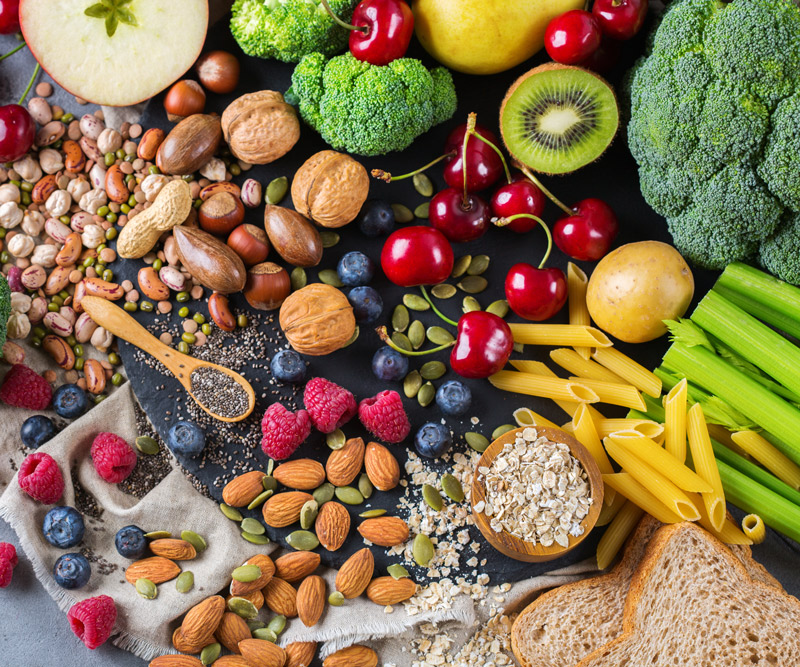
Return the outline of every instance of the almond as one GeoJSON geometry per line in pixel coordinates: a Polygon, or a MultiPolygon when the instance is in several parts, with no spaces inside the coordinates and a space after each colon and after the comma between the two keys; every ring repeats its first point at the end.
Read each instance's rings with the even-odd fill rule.
{"type": "Polygon", "coordinates": [[[397,460],[387,447],[375,442],[371,442],[366,445],[365,462],[365,467],[368,478],[375,488],[381,491],[388,491],[393,489],[398,485],[400,477],[400,467],[397,460]]]}
{"type": "Polygon", "coordinates": [[[317,642],[295,642],[288,644],[285,648],[287,659],[285,667],[310,667],[316,653],[317,646],[317,642]]]}
{"type": "Polygon", "coordinates": [[[182,653],[199,654],[204,647],[213,641],[213,632],[207,635],[194,642],[188,642],[185,638],[182,633],[181,627],[179,627],[173,632],[172,639],[172,643],[175,649],[182,653]]]}
{"type": "Polygon", "coordinates": [[[239,647],[239,651],[251,666],[256,667],[283,667],[286,661],[286,654],[283,649],[269,641],[249,638],[240,642],[239,647]]]}
{"type": "Polygon", "coordinates": [[[149,545],[151,552],[156,555],[173,560],[190,560],[196,558],[196,550],[194,546],[185,540],[177,539],[157,539],[151,541],[149,545]]]}
{"type": "Polygon", "coordinates": [[[234,653],[239,653],[239,642],[252,637],[251,632],[245,620],[233,612],[225,612],[214,634],[218,642],[225,646],[228,650],[234,653]]]}
{"type": "Polygon", "coordinates": [[[297,616],[297,591],[292,585],[278,577],[273,577],[267,585],[262,591],[266,606],[275,613],[291,618],[297,616]]]}
{"type": "Polygon", "coordinates": [[[150,661],[148,667],[203,667],[203,663],[197,658],[191,656],[170,654],[159,656],[150,661]]]}
{"type": "Polygon", "coordinates": [[[374,579],[368,586],[366,592],[368,598],[375,603],[384,606],[397,604],[410,598],[416,593],[416,584],[411,578],[404,578],[396,580],[390,576],[385,576],[374,579]]]}
{"type": "Polygon", "coordinates": [[[233,580],[231,584],[230,591],[231,595],[244,597],[248,594],[261,589],[267,584],[275,573],[275,565],[270,557],[264,554],[257,554],[245,562],[246,565],[254,565],[258,566],[262,573],[260,577],[253,582],[245,583],[233,580]]]}
{"type": "Polygon", "coordinates": [[[219,658],[213,663],[212,667],[255,667],[250,662],[239,655],[227,655],[219,658]]]}
{"type": "Polygon", "coordinates": [[[275,561],[276,570],[275,575],[290,583],[294,583],[303,579],[314,572],[319,567],[321,560],[320,555],[314,552],[302,551],[298,551],[285,554],[275,561]]]}
{"type": "Polygon", "coordinates": [[[328,656],[323,663],[323,667],[376,667],[378,662],[378,657],[376,652],[370,648],[362,645],[355,645],[340,650],[328,656]]]}
{"type": "Polygon", "coordinates": [[[365,520],[359,525],[358,530],[362,537],[370,542],[379,546],[390,547],[401,544],[409,538],[409,529],[405,521],[397,517],[389,517],[384,516],[365,520]]]}
{"type": "Polygon", "coordinates": [[[315,524],[315,531],[321,545],[327,550],[332,552],[337,550],[342,546],[348,535],[351,522],[349,513],[345,507],[338,502],[330,501],[320,507],[315,524]]]}
{"type": "Polygon", "coordinates": [[[323,578],[317,575],[312,575],[304,580],[300,585],[297,592],[297,610],[299,618],[307,627],[311,627],[317,624],[321,617],[324,610],[325,602],[326,584],[323,578]]]}
{"type": "Polygon", "coordinates": [[[313,499],[313,496],[305,492],[297,491],[279,493],[270,497],[263,506],[262,513],[265,522],[268,526],[276,528],[285,527],[299,521],[301,509],[306,502],[313,499]]]}
{"type": "Polygon", "coordinates": [[[183,637],[190,643],[196,643],[201,637],[205,637],[215,632],[221,620],[226,608],[225,600],[219,594],[205,599],[190,609],[185,616],[181,628],[183,637]]]}
{"type": "Polygon", "coordinates": [[[341,449],[332,451],[328,458],[326,465],[326,471],[328,479],[334,486],[347,486],[354,480],[361,470],[364,460],[365,446],[362,438],[350,438],[341,449]]]}
{"type": "Polygon", "coordinates": [[[374,559],[369,547],[360,550],[347,559],[337,574],[335,581],[336,590],[340,592],[348,599],[356,598],[364,591],[372,578],[374,567],[374,559]]]}
{"type": "Polygon", "coordinates": [[[301,490],[313,490],[320,486],[325,480],[325,470],[320,462],[307,458],[305,459],[299,459],[280,464],[274,471],[273,476],[279,483],[286,487],[301,490]]]}
{"type": "Polygon", "coordinates": [[[262,480],[267,475],[261,471],[252,471],[238,476],[226,485],[223,490],[223,498],[224,502],[232,507],[245,507],[264,491],[262,480]]]}
{"type": "Polygon", "coordinates": [[[249,600],[259,611],[264,605],[264,599],[263,594],[261,590],[257,590],[250,593],[236,596],[232,594],[226,597],[226,604],[232,597],[240,597],[244,599],[249,600]]]}
{"type": "Polygon", "coordinates": [[[149,579],[156,584],[160,584],[175,578],[180,574],[181,570],[177,564],[166,558],[156,556],[139,560],[132,563],[128,567],[125,572],[126,581],[134,585],[138,579],[143,578],[149,579]]]}

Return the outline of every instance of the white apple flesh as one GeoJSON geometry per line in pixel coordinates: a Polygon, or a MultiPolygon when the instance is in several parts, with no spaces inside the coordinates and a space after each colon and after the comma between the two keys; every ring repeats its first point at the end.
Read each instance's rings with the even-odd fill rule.
{"type": "Polygon", "coordinates": [[[150,98],[163,90],[187,71],[194,63],[202,50],[208,26],[208,0],[133,0],[122,6],[135,17],[137,25],[118,24],[112,37],[108,36],[104,19],[85,15],[87,8],[99,4],[98,0],[22,0],[20,6],[20,24],[25,39],[31,51],[46,72],[67,91],[90,102],[112,106],[127,106],[150,98]]]}

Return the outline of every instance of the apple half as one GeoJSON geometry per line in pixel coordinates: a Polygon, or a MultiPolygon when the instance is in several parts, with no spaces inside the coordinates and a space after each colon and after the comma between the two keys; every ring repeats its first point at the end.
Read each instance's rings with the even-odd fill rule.
{"type": "Polygon", "coordinates": [[[92,103],[113,106],[127,106],[150,98],[163,90],[187,71],[194,63],[202,50],[208,26],[208,0],[22,0],[19,8],[22,33],[31,51],[44,70],[60,85],[69,92],[92,103]]]}

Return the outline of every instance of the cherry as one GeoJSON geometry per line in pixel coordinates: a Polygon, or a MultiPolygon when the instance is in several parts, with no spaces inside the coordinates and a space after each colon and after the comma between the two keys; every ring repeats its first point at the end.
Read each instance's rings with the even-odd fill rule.
{"type": "Polygon", "coordinates": [[[430,203],[429,214],[429,219],[433,227],[442,232],[450,242],[468,242],[479,238],[484,235],[490,226],[491,216],[489,207],[483,198],[475,194],[464,195],[460,190],[453,188],[447,188],[434,196],[430,203]]]}
{"type": "Polygon", "coordinates": [[[618,62],[621,54],[621,42],[604,36],[598,49],[591,54],[588,58],[580,63],[580,67],[593,71],[600,74],[606,74],[612,70],[618,62]]]}
{"type": "Polygon", "coordinates": [[[600,46],[601,38],[601,31],[599,23],[593,14],[587,11],[575,9],[564,13],[551,20],[546,29],[544,39],[545,48],[552,59],[558,63],[570,65],[578,64],[585,60],[600,46]]]}
{"type": "Polygon", "coordinates": [[[506,277],[505,284],[505,294],[510,307],[516,314],[525,319],[535,321],[542,321],[550,319],[565,305],[567,297],[567,282],[563,271],[557,268],[538,268],[528,263],[519,263],[511,267],[506,277]]]}
{"type": "Polygon", "coordinates": [[[611,208],[603,201],[595,198],[589,198],[577,202],[573,207],[573,214],[560,219],[554,226],[553,234],[556,245],[566,254],[574,259],[584,261],[597,261],[606,255],[618,233],[619,227],[616,216],[611,208]]]}
{"type": "Polygon", "coordinates": [[[475,125],[474,130],[480,137],[471,132],[464,149],[464,142],[468,127],[468,122],[455,127],[448,137],[445,144],[445,152],[450,155],[444,169],[444,180],[451,188],[464,188],[464,159],[466,163],[467,182],[466,186],[467,192],[476,192],[490,187],[500,179],[504,170],[503,160],[493,146],[497,146],[499,142],[495,134],[483,126],[475,125]]]}
{"type": "Polygon", "coordinates": [[[615,40],[628,40],[635,36],[641,28],[647,15],[648,5],[648,0],[595,0],[592,12],[598,23],[603,34],[615,40]]]}
{"type": "Polygon", "coordinates": [[[24,156],[30,149],[33,143],[35,134],[35,123],[26,108],[16,104],[0,106],[0,163],[12,162],[24,156]]]}
{"type": "Polygon", "coordinates": [[[13,34],[20,31],[19,12],[19,8],[20,0],[0,0],[0,34],[13,34]]]}
{"type": "MultiPolygon", "coordinates": [[[[546,198],[542,191],[533,183],[522,175],[518,173],[511,183],[505,184],[496,190],[491,200],[491,207],[493,215],[498,218],[507,218],[518,214],[525,213],[540,217],[545,209],[546,198]]],[[[518,233],[525,233],[531,231],[539,224],[535,219],[527,217],[520,217],[509,223],[506,228],[518,233]]]]}
{"type": "Polygon", "coordinates": [[[454,256],[452,248],[446,237],[438,230],[425,226],[410,226],[395,231],[385,241],[381,255],[381,266],[388,279],[395,284],[404,287],[438,284],[447,279],[453,270],[454,256]]]}
{"type": "Polygon", "coordinates": [[[456,343],[451,352],[450,365],[455,372],[466,378],[485,378],[498,372],[505,366],[512,352],[514,343],[511,329],[503,319],[496,315],[483,311],[472,311],[463,315],[458,322],[456,343]]]}

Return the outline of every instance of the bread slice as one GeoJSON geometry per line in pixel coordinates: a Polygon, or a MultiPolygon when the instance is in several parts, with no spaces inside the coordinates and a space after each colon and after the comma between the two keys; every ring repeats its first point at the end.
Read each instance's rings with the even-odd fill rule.
{"type": "Polygon", "coordinates": [[[684,667],[775,667],[800,665],[800,641],[797,637],[797,629],[800,624],[800,601],[779,589],[752,578],[740,560],[722,543],[695,524],[686,522],[662,527],[652,538],[640,567],[632,579],[623,619],[623,634],[578,663],[578,667],[673,667],[677,665],[684,667]]]}
{"type": "MultiPolygon", "coordinates": [[[[519,614],[512,628],[512,648],[519,663],[524,667],[572,667],[589,654],[615,639],[622,631],[622,617],[632,578],[644,556],[650,539],[663,524],[646,514],[628,541],[620,561],[608,574],[565,585],[543,594],[519,614]]],[[[731,547],[752,577],[780,589],[780,584],[752,559],[749,546],[731,547]]]]}

